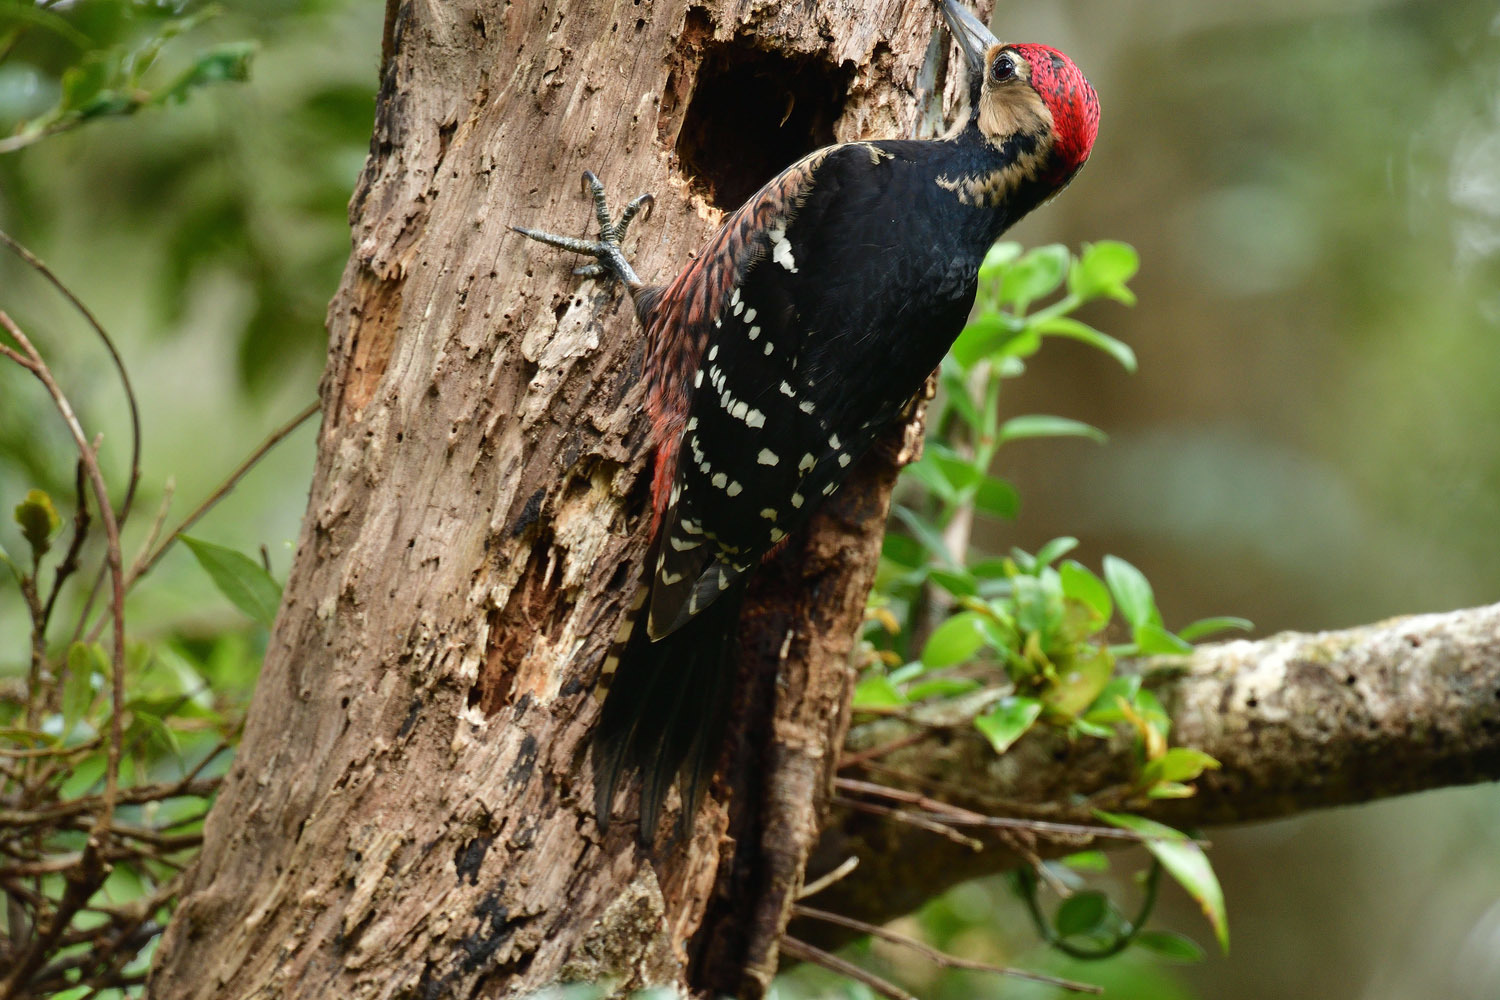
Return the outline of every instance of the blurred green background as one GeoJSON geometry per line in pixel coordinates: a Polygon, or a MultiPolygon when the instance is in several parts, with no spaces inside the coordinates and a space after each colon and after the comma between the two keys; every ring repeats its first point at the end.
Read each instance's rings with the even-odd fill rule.
{"type": "MultiPolygon", "coordinates": [[[[1077,534],[1086,564],[1116,552],[1148,573],[1171,626],[1210,614],[1244,614],[1263,632],[1332,627],[1500,600],[1500,177],[1500,7],[1495,4],[1292,0],[1234,5],[1165,0],[1025,0],[1001,10],[1001,37],[1048,42],[1070,53],[1096,85],[1105,110],[1093,161],[1066,195],[1012,232],[1026,244],[1120,238],[1142,252],[1136,309],[1098,304],[1083,318],[1135,347],[1142,368],[1132,377],[1088,350],[1053,342],[1006,391],[1012,412],[1050,412],[1087,420],[1111,433],[1110,444],[1049,440],[1008,445],[998,471],[1020,486],[1024,506],[1016,523],[984,526],[978,540],[999,550],[1077,534]]],[[[144,447],[140,510],[125,546],[132,553],[173,478],[175,522],[267,433],[313,397],[324,350],[323,315],[348,251],[346,203],[369,143],[383,5],[335,0],[237,0],[169,45],[151,79],[169,80],[211,44],[258,41],[251,82],[202,88],[181,105],[94,123],[0,157],[0,225],[49,261],[119,340],[143,402],[144,447]]],[[[1481,786],[1214,834],[1214,859],[1229,898],[1234,954],[1179,969],[1131,954],[1106,966],[1063,967],[1036,952],[1021,910],[998,881],[965,886],[920,917],[936,942],[990,960],[1039,965],[1109,985],[1113,997],[1495,1000],[1500,988],[1500,793],[1481,786]]],[[[117,484],[127,473],[124,405],[98,345],[56,296],[11,257],[0,254],[0,302],[50,355],[89,426],[107,428],[104,456],[117,484]]],[[[274,453],[195,533],[251,552],[265,544],[276,576],[285,578],[313,459],[310,424],[274,453]]],[[[71,446],[29,376],[0,366],[0,504],[8,511],[32,486],[71,499],[71,446]]],[[[163,636],[209,636],[244,624],[180,549],[131,598],[136,628],[163,636]]],[[[57,71],[77,57],[66,34],[32,27],[0,63],[0,136],[57,102],[57,71]]],[[[869,956],[925,998],[1049,996],[977,975],[935,977],[930,968],[880,946],[869,956]]],[[[175,10],[101,1],[55,5],[94,40],[124,39],[175,10]]],[[[25,612],[11,589],[0,591],[0,675],[15,676],[25,652],[25,612]]],[[[1195,908],[1170,888],[1158,922],[1209,939],[1195,908]]],[[[781,995],[859,996],[825,977],[802,976],[781,995]]],[[[7,517],[0,543],[21,548],[7,517]]]]}

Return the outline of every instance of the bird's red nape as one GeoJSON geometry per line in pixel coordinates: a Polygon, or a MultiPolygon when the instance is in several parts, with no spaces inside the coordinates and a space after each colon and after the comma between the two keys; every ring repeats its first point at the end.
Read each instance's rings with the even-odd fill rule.
{"type": "Polygon", "coordinates": [[[1046,45],[1027,43],[1012,46],[1031,64],[1031,84],[1052,113],[1055,136],[1054,144],[1062,174],[1069,177],[1088,159],[1097,134],[1100,110],[1096,92],[1072,60],[1063,53],[1046,45]]]}

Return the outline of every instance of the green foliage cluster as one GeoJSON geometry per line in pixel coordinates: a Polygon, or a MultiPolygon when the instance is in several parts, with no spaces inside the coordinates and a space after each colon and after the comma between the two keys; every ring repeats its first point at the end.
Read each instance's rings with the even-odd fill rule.
{"type": "MultiPolygon", "coordinates": [[[[855,708],[887,715],[954,698],[980,707],[970,721],[999,754],[1037,725],[1060,727],[1070,738],[1111,740],[1122,727],[1132,735],[1135,780],[1116,797],[1125,802],[1193,795],[1192,780],[1219,763],[1197,748],[1169,745],[1170,718],[1139,670],[1121,671],[1121,661],[1190,653],[1193,641],[1228,628],[1249,628],[1238,618],[1202,619],[1174,633],[1167,629],[1146,576],[1122,557],[1105,556],[1101,576],[1068,555],[1079,542],[1058,537],[1033,554],[1016,549],[1001,558],[968,551],[968,529],[975,514],[1012,519],[1020,507],[1015,487],[990,472],[1000,446],[1020,438],[1072,436],[1103,442],[1103,433],[1085,423],[1049,414],[1002,418],[1001,388],[1050,337],[1072,338],[1101,350],[1132,372],[1136,360],[1128,347],[1071,315],[1090,300],[1135,301],[1127,284],[1138,268],[1135,251],[1120,242],[1087,244],[1076,257],[1059,245],[1024,251],[1014,243],[997,243],[983,264],[978,308],[941,369],[930,437],[921,459],[907,468],[891,534],[886,538],[866,635],[873,653],[856,686],[855,708]]],[[[1016,881],[1043,938],[1073,957],[1109,957],[1133,942],[1175,959],[1198,953],[1191,941],[1143,927],[1154,900],[1158,866],[1167,870],[1201,903],[1223,948],[1228,942],[1222,895],[1201,848],[1183,834],[1137,816],[1097,811],[1098,820],[1139,833],[1154,859],[1140,916],[1127,920],[1102,892],[1080,891],[1068,896],[1050,922],[1040,911],[1037,876],[1024,872],[1016,881]]]]}
{"type": "Polygon", "coordinates": [[[10,135],[0,140],[0,153],[12,152],[95,118],[130,115],[145,109],[180,103],[196,89],[216,83],[248,79],[255,43],[247,41],[223,43],[199,50],[189,64],[170,75],[161,73],[158,64],[166,43],[220,12],[211,5],[181,16],[179,6],[138,0],[132,3],[81,3],[69,18],[52,9],[56,4],[34,5],[17,0],[0,7],[0,54],[9,55],[28,31],[44,33],[75,52],[64,58],[56,78],[56,100],[51,106],[27,115],[29,101],[4,110],[10,135]]]}

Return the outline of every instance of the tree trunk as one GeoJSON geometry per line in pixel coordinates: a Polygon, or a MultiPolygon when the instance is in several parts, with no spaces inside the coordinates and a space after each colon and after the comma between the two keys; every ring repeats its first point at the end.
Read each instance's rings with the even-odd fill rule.
{"type": "Polygon", "coordinates": [[[640,331],[619,286],[570,276],[573,260],[510,233],[510,223],[581,233],[594,226],[578,177],[597,170],[617,203],[644,190],[657,193],[655,217],[635,224],[636,268],[649,281],[670,278],[730,208],[800,153],[840,139],[911,134],[919,72],[937,19],[934,6],[886,0],[856,5],[713,0],[483,0],[425,4],[390,1],[372,152],[352,203],[353,252],[329,314],[330,346],[317,463],[298,551],[238,756],[208,823],[204,851],[158,954],[150,984],[156,998],[514,996],[565,979],[668,983],[751,997],[763,992],[817,826],[847,719],[848,654],[874,566],[901,440],[871,455],[810,530],[757,579],[742,629],[744,691],[721,777],[684,840],[643,851],[628,821],[599,836],[583,752],[596,709],[591,688],[633,593],[648,526],[640,331]]]}

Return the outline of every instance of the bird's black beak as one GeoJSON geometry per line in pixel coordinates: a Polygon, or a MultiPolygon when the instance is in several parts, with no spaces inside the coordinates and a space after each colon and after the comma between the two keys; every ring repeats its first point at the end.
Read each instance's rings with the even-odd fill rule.
{"type": "Polygon", "coordinates": [[[950,31],[962,51],[971,72],[983,72],[985,54],[991,46],[999,43],[999,39],[967,8],[956,0],[942,0],[942,13],[950,31]]]}

